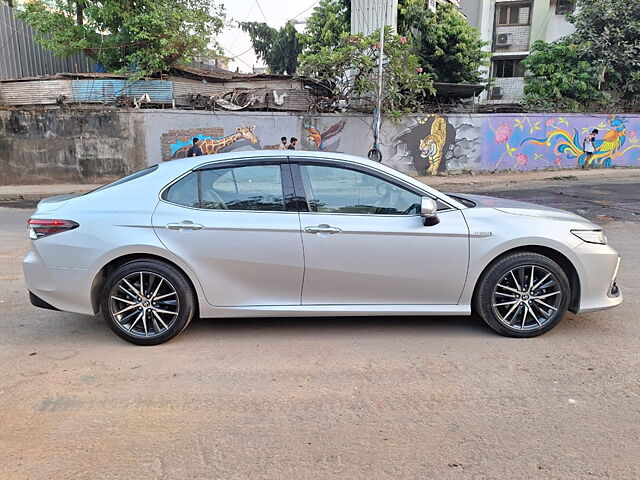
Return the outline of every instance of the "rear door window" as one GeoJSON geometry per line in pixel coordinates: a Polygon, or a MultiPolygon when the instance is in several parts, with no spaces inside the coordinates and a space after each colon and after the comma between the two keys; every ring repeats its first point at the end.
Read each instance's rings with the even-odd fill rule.
{"type": "Polygon", "coordinates": [[[193,208],[200,208],[200,202],[198,188],[198,172],[192,172],[172,185],[165,193],[164,199],[171,203],[172,203],[193,208]]]}
{"type": "Polygon", "coordinates": [[[246,210],[271,211],[285,211],[280,165],[255,165],[247,166],[206,170],[201,171],[201,182],[202,208],[211,209],[246,210]]]}
{"type": "Polygon", "coordinates": [[[203,170],[191,173],[176,182],[165,191],[163,198],[169,202],[188,207],[215,210],[274,211],[285,211],[281,171],[280,165],[253,165],[203,170]]]}

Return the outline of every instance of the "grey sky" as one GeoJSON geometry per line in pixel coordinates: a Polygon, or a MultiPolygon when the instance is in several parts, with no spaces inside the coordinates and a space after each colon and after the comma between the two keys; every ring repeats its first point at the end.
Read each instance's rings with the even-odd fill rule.
{"type": "MultiPolygon", "coordinates": [[[[227,21],[231,20],[235,22],[250,21],[266,22],[269,26],[280,28],[287,20],[294,18],[303,19],[308,17],[312,11],[312,7],[318,4],[320,0],[223,0],[221,2],[224,6],[227,13],[227,21]]],[[[264,66],[257,58],[251,47],[251,43],[248,35],[239,29],[227,27],[217,39],[225,50],[225,56],[238,56],[228,64],[230,69],[235,70],[237,66],[241,72],[250,72],[253,66],[264,66]]],[[[305,26],[296,25],[299,31],[305,26]]]]}

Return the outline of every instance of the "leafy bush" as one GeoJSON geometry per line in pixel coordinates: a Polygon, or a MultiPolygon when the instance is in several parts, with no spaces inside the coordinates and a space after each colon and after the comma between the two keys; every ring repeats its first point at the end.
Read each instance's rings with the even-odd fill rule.
{"type": "MultiPolygon", "coordinates": [[[[305,55],[300,68],[302,73],[316,78],[333,92],[335,105],[341,100],[353,105],[359,105],[369,110],[375,108],[378,88],[378,61],[380,48],[379,31],[369,36],[342,34],[338,46],[331,48],[323,46],[318,53],[305,55]]],[[[419,111],[429,96],[435,92],[432,75],[425,72],[418,59],[412,52],[408,38],[393,34],[388,27],[385,32],[383,67],[384,89],[383,87],[382,110],[392,117],[397,118],[406,113],[419,111]]]]}

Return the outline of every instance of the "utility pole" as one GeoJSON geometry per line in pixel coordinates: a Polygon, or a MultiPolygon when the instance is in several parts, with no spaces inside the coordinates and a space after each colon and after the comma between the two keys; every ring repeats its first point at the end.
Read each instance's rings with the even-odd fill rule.
{"type": "Polygon", "coordinates": [[[374,112],[374,141],[372,149],[369,152],[368,157],[373,160],[380,162],[382,161],[382,156],[379,147],[379,140],[381,123],[382,117],[381,113],[383,93],[383,71],[384,51],[385,31],[388,2],[383,2],[385,7],[385,11],[380,13],[380,38],[379,42],[380,46],[379,50],[378,67],[378,82],[377,103],[377,107],[374,112]]]}

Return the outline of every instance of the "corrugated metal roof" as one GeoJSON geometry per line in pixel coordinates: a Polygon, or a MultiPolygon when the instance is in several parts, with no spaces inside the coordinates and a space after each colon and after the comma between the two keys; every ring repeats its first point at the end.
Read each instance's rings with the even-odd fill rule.
{"type": "Polygon", "coordinates": [[[35,105],[54,104],[63,97],[68,100],[72,97],[71,81],[67,80],[42,80],[40,81],[5,83],[0,84],[0,103],[7,105],[35,105]]]}
{"type": "Polygon", "coordinates": [[[188,98],[191,95],[201,95],[207,97],[216,96],[225,92],[224,84],[216,83],[204,83],[193,80],[181,78],[171,78],[173,85],[173,94],[177,105],[184,106],[192,105],[188,98]]]}
{"type": "Polygon", "coordinates": [[[66,58],[56,57],[51,51],[43,49],[34,39],[34,33],[30,26],[16,18],[13,8],[0,4],[0,78],[21,78],[52,74],[63,71],[70,72],[90,71],[94,62],[82,54],[76,54],[66,58]]]}
{"type": "Polygon", "coordinates": [[[304,112],[308,111],[313,99],[309,92],[306,90],[293,90],[295,89],[284,90],[270,89],[266,97],[266,105],[268,109],[283,111],[295,111],[304,112]],[[275,97],[277,94],[277,103],[275,97]]]}
{"type": "Polygon", "coordinates": [[[221,69],[211,70],[206,70],[183,66],[178,66],[170,68],[169,72],[170,74],[180,77],[204,79],[211,81],[231,81],[229,80],[239,81],[255,79],[276,80],[289,79],[293,79],[294,77],[290,75],[270,74],[248,74],[229,71],[221,69]]]}
{"type": "Polygon", "coordinates": [[[38,80],[52,80],[65,79],[69,80],[74,79],[108,79],[112,78],[117,79],[125,79],[129,76],[125,74],[105,73],[81,72],[76,73],[64,72],[54,74],[29,77],[0,79],[0,83],[11,82],[20,82],[38,80]]]}
{"type": "Polygon", "coordinates": [[[152,103],[172,103],[174,94],[173,91],[173,81],[157,80],[147,80],[129,83],[124,90],[124,94],[135,97],[139,97],[145,94],[148,94],[152,103]]]}
{"type": "Polygon", "coordinates": [[[169,81],[157,80],[130,82],[118,79],[98,79],[94,80],[71,80],[72,97],[71,100],[75,102],[98,103],[108,103],[113,102],[116,98],[126,95],[136,97],[148,94],[152,103],[172,103],[173,97],[173,83],[169,81]]]}

